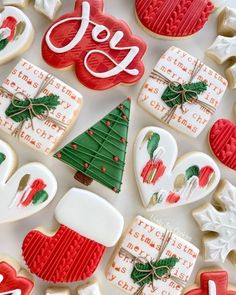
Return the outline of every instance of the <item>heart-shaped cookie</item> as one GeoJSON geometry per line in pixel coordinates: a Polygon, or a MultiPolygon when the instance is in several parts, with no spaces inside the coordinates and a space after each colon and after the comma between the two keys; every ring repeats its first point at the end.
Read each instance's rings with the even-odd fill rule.
{"type": "Polygon", "coordinates": [[[52,172],[43,165],[39,163],[30,163],[20,167],[15,173],[16,159],[16,155],[10,146],[0,139],[0,194],[1,198],[0,219],[0,223],[10,222],[22,219],[38,212],[48,205],[51,202],[55,195],[57,190],[57,182],[52,172]]]}
{"type": "Polygon", "coordinates": [[[199,152],[192,152],[184,155],[176,161],[178,152],[177,143],[171,134],[163,129],[156,127],[148,127],[141,130],[138,136],[134,147],[135,151],[134,168],[138,186],[144,206],[149,210],[163,209],[169,207],[173,207],[188,204],[199,200],[211,193],[215,188],[219,182],[220,178],[220,171],[213,159],[206,154],[199,152]]]}
{"type": "Polygon", "coordinates": [[[191,0],[187,1],[177,0],[136,0],[135,5],[136,9],[136,13],[138,20],[144,28],[148,30],[153,34],[159,37],[174,39],[175,38],[179,38],[188,37],[196,33],[201,30],[207,21],[209,16],[214,10],[214,6],[211,1],[205,0],[191,0]]]}
{"type": "Polygon", "coordinates": [[[28,49],[31,45],[33,41],[34,33],[33,27],[30,21],[26,15],[20,10],[14,7],[8,6],[0,7],[0,65],[9,61],[15,57],[21,54],[28,49]]]}

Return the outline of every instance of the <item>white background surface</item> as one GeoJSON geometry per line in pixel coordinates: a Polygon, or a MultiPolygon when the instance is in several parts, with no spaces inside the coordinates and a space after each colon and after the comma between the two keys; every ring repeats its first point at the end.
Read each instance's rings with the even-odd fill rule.
{"type": "MultiPolygon", "coordinates": [[[[80,116],[74,127],[62,144],[65,144],[92,125],[128,96],[133,97],[129,135],[128,153],[122,191],[119,195],[94,182],[88,189],[105,198],[115,205],[125,217],[126,228],[136,214],[141,214],[146,217],[158,218],[170,224],[173,228],[177,227],[193,238],[192,242],[200,248],[202,235],[191,215],[192,210],[210,199],[210,196],[194,204],[158,212],[153,214],[145,212],[142,206],[134,177],[132,151],[134,141],[137,134],[141,128],[151,125],[164,127],[173,134],[179,144],[179,155],[192,151],[202,151],[211,155],[208,145],[207,135],[210,127],[218,118],[223,117],[229,118],[234,121],[233,106],[236,101],[236,90],[228,90],[221,105],[203,133],[196,139],[190,139],[164,126],[141,109],[136,103],[138,94],[145,80],[158,59],[171,44],[177,46],[204,61],[219,73],[223,74],[225,66],[219,66],[209,59],[204,57],[204,52],[216,38],[216,15],[220,12],[218,11],[213,14],[203,30],[189,39],[177,41],[167,41],[156,39],[147,34],[137,23],[134,13],[134,0],[105,0],[105,9],[107,13],[112,14],[127,21],[135,34],[143,38],[149,46],[144,59],[146,70],[145,74],[139,83],[131,87],[117,87],[111,90],[100,92],[91,91],[82,86],[77,80],[72,70],[64,71],[58,71],[46,65],[41,57],[40,48],[42,36],[51,23],[45,17],[34,11],[32,5],[25,9],[25,13],[29,16],[36,30],[36,38],[32,47],[23,57],[55,75],[66,83],[80,91],[84,97],[84,106],[80,116]]],[[[32,161],[40,161],[53,171],[58,181],[59,187],[57,195],[52,203],[45,209],[32,217],[19,222],[0,226],[0,253],[10,255],[18,260],[24,265],[21,255],[21,244],[26,234],[32,229],[39,226],[43,226],[49,229],[56,228],[57,224],[53,216],[55,206],[66,191],[72,187],[83,187],[73,179],[73,171],[61,162],[53,158],[35,152],[15,139],[0,132],[0,137],[15,147],[19,158],[19,165],[32,161]]],[[[95,275],[99,280],[104,295],[113,295],[124,294],[122,291],[107,282],[104,275],[104,270],[113,249],[108,249],[95,275]]],[[[223,178],[229,179],[236,186],[236,173],[225,167],[218,162],[223,178]]],[[[19,57],[6,65],[0,67],[0,84],[18,61],[19,57]]],[[[48,285],[47,283],[35,278],[36,286],[32,295],[43,295],[48,285]]],[[[236,284],[235,268],[228,260],[222,267],[229,271],[231,283],[236,284]]],[[[200,255],[195,270],[190,281],[190,285],[194,281],[196,272],[202,267],[221,265],[219,264],[205,264],[200,255]]],[[[63,6],[60,13],[73,10],[74,0],[63,0],[63,6]]],[[[236,8],[235,0],[228,0],[227,4],[236,8]]],[[[70,284],[72,290],[79,284],[70,284]]],[[[2,194],[0,198],[5,198],[2,194]]]]}

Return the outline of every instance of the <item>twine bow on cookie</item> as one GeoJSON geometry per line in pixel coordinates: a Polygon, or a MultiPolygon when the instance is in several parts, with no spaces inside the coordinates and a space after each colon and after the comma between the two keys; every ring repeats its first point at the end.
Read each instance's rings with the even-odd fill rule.
{"type": "Polygon", "coordinates": [[[191,104],[198,104],[202,107],[207,111],[212,114],[217,110],[211,105],[199,99],[199,95],[207,90],[207,84],[205,81],[201,82],[192,82],[193,80],[202,68],[204,64],[198,60],[197,60],[195,64],[194,68],[188,83],[182,83],[172,81],[166,77],[161,73],[154,69],[151,74],[150,77],[157,80],[161,81],[168,85],[161,97],[161,98],[170,109],[167,112],[162,119],[165,123],[169,124],[173,117],[178,107],[180,106],[183,114],[185,110],[184,107],[186,103],[191,104]]]}
{"type": "Polygon", "coordinates": [[[49,74],[45,79],[40,87],[37,92],[34,98],[29,97],[22,92],[18,92],[14,94],[10,93],[9,91],[2,87],[0,87],[0,90],[10,95],[11,97],[11,102],[5,112],[6,116],[10,118],[15,122],[19,124],[12,133],[13,136],[19,137],[20,133],[21,132],[26,121],[31,120],[31,127],[34,131],[34,124],[33,122],[35,118],[41,121],[46,121],[48,120],[65,131],[66,124],[56,119],[49,116],[49,112],[54,109],[60,104],[59,100],[59,96],[51,94],[52,95],[45,96],[38,98],[38,97],[46,88],[52,81],[55,78],[49,74]]]}
{"type": "Polygon", "coordinates": [[[149,260],[143,257],[136,257],[131,253],[127,250],[123,248],[120,249],[120,253],[126,257],[132,259],[134,266],[132,271],[131,276],[134,282],[140,286],[134,295],[142,295],[144,290],[147,285],[151,285],[154,291],[154,280],[161,280],[170,279],[180,286],[185,287],[186,282],[177,277],[172,275],[171,272],[173,268],[179,260],[176,256],[174,256],[167,258],[161,259],[162,255],[170,241],[172,236],[171,232],[166,231],[156,260],[149,260]]]}

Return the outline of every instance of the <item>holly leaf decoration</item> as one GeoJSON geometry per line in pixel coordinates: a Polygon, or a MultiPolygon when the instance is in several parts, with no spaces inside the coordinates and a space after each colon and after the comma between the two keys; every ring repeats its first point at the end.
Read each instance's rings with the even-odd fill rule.
{"type": "Polygon", "coordinates": [[[28,99],[22,100],[16,100],[14,101],[14,105],[11,103],[5,112],[6,116],[11,118],[14,121],[18,123],[29,120],[29,119],[36,117],[36,115],[40,116],[41,115],[47,115],[47,110],[51,110],[56,109],[56,107],[60,104],[59,100],[59,96],[55,95],[49,95],[51,96],[46,96],[39,98],[33,99],[31,100],[32,104],[32,111],[29,110],[30,101],[28,99]]]}
{"type": "Polygon", "coordinates": [[[175,85],[173,84],[167,87],[164,92],[161,98],[166,104],[168,107],[172,108],[176,106],[177,105],[182,105],[184,101],[185,102],[197,97],[197,95],[202,93],[207,90],[207,83],[205,82],[194,82],[196,83],[191,83],[180,85],[182,84],[175,85]]]}
{"type": "Polygon", "coordinates": [[[48,199],[48,193],[44,190],[40,190],[42,191],[37,192],[33,199],[32,203],[35,205],[38,205],[44,202],[48,199]]]}
{"type": "Polygon", "coordinates": [[[194,176],[199,176],[200,170],[198,166],[196,165],[189,167],[185,172],[185,176],[187,180],[194,176]]]}
{"type": "Polygon", "coordinates": [[[147,145],[147,149],[151,159],[153,158],[153,155],[159,144],[160,139],[160,135],[156,133],[153,133],[149,140],[147,145]]]}
{"type": "Polygon", "coordinates": [[[8,44],[8,40],[6,39],[2,39],[4,40],[0,40],[0,51],[4,49],[7,45],[8,44]]]}
{"type": "Polygon", "coordinates": [[[136,283],[140,286],[143,286],[153,282],[153,279],[157,280],[166,275],[170,273],[171,270],[176,264],[179,260],[177,257],[173,256],[173,257],[162,259],[153,263],[152,265],[148,262],[144,264],[142,263],[136,263],[131,274],[131,277],[135,283],[136,283]],[[155,267],[155,272],[153,275],[153,271],[155,267]]]}
{"type": "Polygon", "coordinates": [[[0,164],[1,164],[5,161],[6,157],[6,155],[0,152],[0,164]]]}

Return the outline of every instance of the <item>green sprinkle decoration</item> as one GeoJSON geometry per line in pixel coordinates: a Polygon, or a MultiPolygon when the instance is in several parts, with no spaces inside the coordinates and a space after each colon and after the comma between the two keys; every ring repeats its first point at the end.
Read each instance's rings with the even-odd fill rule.
{"type": "Polygon", "coordinates": [[[185,175],[185,176],[187,180],[194,176],[199,176],[200,170],[198,166],[196,165],[190,167],[186,170],[185,175]]]}

